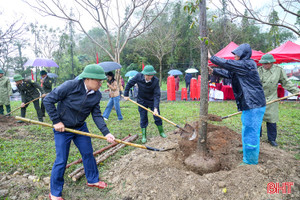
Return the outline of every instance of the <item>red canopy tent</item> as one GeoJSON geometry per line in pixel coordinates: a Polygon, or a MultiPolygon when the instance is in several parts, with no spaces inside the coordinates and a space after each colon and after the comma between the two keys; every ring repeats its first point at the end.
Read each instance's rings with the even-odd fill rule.
{"type": "MultiPolygon", "coordinates": [[[[234,54],[231,53],[232,51],[238,47],[238,45],[236,43],[232,42],[230,42],[227,46],[215,54],[215,56],[221,57],[221,58],[234,60],[234,54]]],[[[252,50],[252,54],[251,59],[256,60],[254,61],[258,63],[258,62],[264,53],[260,51],[252,50]]],[[[209,66],[214,66],[214,64],[209,60],[208,62],[209,66]]]]}
{"type": "Polygon", "coordinates": [[[281,63],[286,62],[284,63],[293,62],[300,62],[300,45],[294,43],[290,41],[287,41],[287,42],[267,53],[273,55],[276,62],[274,63],[281,63]]]}

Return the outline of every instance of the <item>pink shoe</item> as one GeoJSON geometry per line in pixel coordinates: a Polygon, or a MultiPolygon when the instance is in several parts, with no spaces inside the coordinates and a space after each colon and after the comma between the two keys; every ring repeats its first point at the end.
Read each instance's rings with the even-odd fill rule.
{"type": "Polygon", "coordinates": [[[87,183],[87,186],[90,187],[96,187],[100,189],[103,189],[107,187],[107,183],[100,181],[99,182],[95,184],[91,184],[87,183]]]}

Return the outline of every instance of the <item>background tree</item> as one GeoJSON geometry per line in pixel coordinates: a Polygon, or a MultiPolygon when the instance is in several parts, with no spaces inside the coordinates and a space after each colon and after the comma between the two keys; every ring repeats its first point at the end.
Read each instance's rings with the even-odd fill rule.
{"type": "Polygon", "coordinates": [[[60,35],[62,34],[62,30],[60,28],[56,28],[56,29],[50,27],[50,28],[46,25],[40,25],[37,23],[30,23],[27,29],[34,35],[34,39],[33,44],[31,44],[32,47],[36,57],[39,57],[51,59],[53,58],[53,52],[57,50],[60,35]]]}
{"type": "MultiPolygon", "coordinates": [[[[16,20],[11,23],[5,26],[1,26],[0,29],[0,68],[5,72],[7,72],[10,67],[12,66],[13,58],[13,54],[17,53],[19,48],[15,45],[14,41],[21,39],[21,37],[24,31],[24,24],[19,21],[21,20],[16,20]]],[[[2,14],[0,12],[0,19],[2,18],[2,14]]]]}
{"type": "Polygon", "coordinates": [[[176,28],[174,31],[174,26],[167,20],[169,15],[165,14],[164,16],[160,16],[160,18],[154,22],[150,32],[148,32],[143,38],[143,40],[140,47],[139,45],[137,48],[140,48],[145,51],[146,54],[149,54],[155,56],[158,60],[159,62],[160,84],[161,87],[162,75],[162,68],[163,70],[162,62],[163,58],[172,51],[174,43],[177,39],[177,35],[176,28]]]}
{"type": "MultiPolygon", "coordinates": [[[[257,23],[269,25],[271,26],[282,27],[291,31],[299,37],[300,35],[300,26],[295,23],[299,16],[300,18],[299,11],[299,0],[282,0],[272,1],[270,5],[265,5],[263,9],[253,9],[251,4],[251,0],[227,0],[230,6],[227,6],[227,12],[231,19],[232,20],[236,18],[241,18],[245,17],[249,19],[255,20],[257,23]],[[282,14],[279,20],[274,21],[270,22],[269,17],[275,11],[282,14]],[[246,9],[248,14],[247,16],[241,11],[246,9]],[[295,18],[295,21],[291,20],[291,18],[295,18]],[[242,6],[245,9],[241,9],[242,6]]],[[[214,4],[218,7],[220,6],[214,4]]]]}
{"type": "MultiPolygon", "coordinates": [[[[162,1],[160,0],[147,0],[103,1],[75,0],[71,3],[67,1],[67,5],[61,0],[46,2],[42,0],[35,0],[36,5],[33,5],[32,1],[26,1],[28,5],[32,6],[35,9],[41,14],[48,15],[63,19],[72,21],[77,24],[84,33],[97,45],[106,52],[113,61],[120,63],[120,55],[129,40],[137,37],[146,31],[153,22],[163,11],[167,5],[169,0],[162,1]],[[95,23],[105,31],[109,48],[103,45],[102,41],[98,41],[89,34],[81,17],[82,15],[90,17],[90,23],[95,23]],[[73,15],[68,14],[69,9],[73,9],[74,13],[73,15]]],[[[118,81],[119,70],[117,70],[116,75],[118,81]]]]}
{"type": "MultiPolygon", "coordinates": [[[[99,60],[102,61],[110,60],[109,56],[98,46],[93,42],[84,34],[82,34],[80,39],[78,43],[78,53],[81,58],[80,60],[83,64],[84,65],[90,63],[96,63],[96,54],[98,53],[99,60]]],[[[87,32],[90,35],[98,41],[103,41],[103,46],[108,46],[104,30],[99,28],[93,28],[87,32]]]]}

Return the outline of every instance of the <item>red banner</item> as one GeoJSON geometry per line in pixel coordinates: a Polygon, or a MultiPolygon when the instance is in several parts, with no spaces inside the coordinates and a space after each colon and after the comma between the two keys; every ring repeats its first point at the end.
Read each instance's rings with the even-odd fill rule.
{"type": "Polygon", "coordinates": [[[96,54],[96,63],[98,64],[99,63],[98,52],[96,54]]]}
{"type": "Polygon", "coordinates": [[[143,71],[145,66],[143,62],[142,61],[142,69],[143,71]]]}
{"type": "Polygon", "coordinates": [[[34,79],[34,75],[32,69],[31,71],[31,77],[33,81],[34,79]]]}

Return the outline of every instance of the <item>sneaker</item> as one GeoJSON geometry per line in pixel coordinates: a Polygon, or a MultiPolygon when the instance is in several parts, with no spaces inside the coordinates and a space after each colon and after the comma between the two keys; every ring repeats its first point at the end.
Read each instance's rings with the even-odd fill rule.
{"type": "Polygon", "coordinates": [[[108,119],[104,117],[103,117],[106,122],[108,119]]]}

